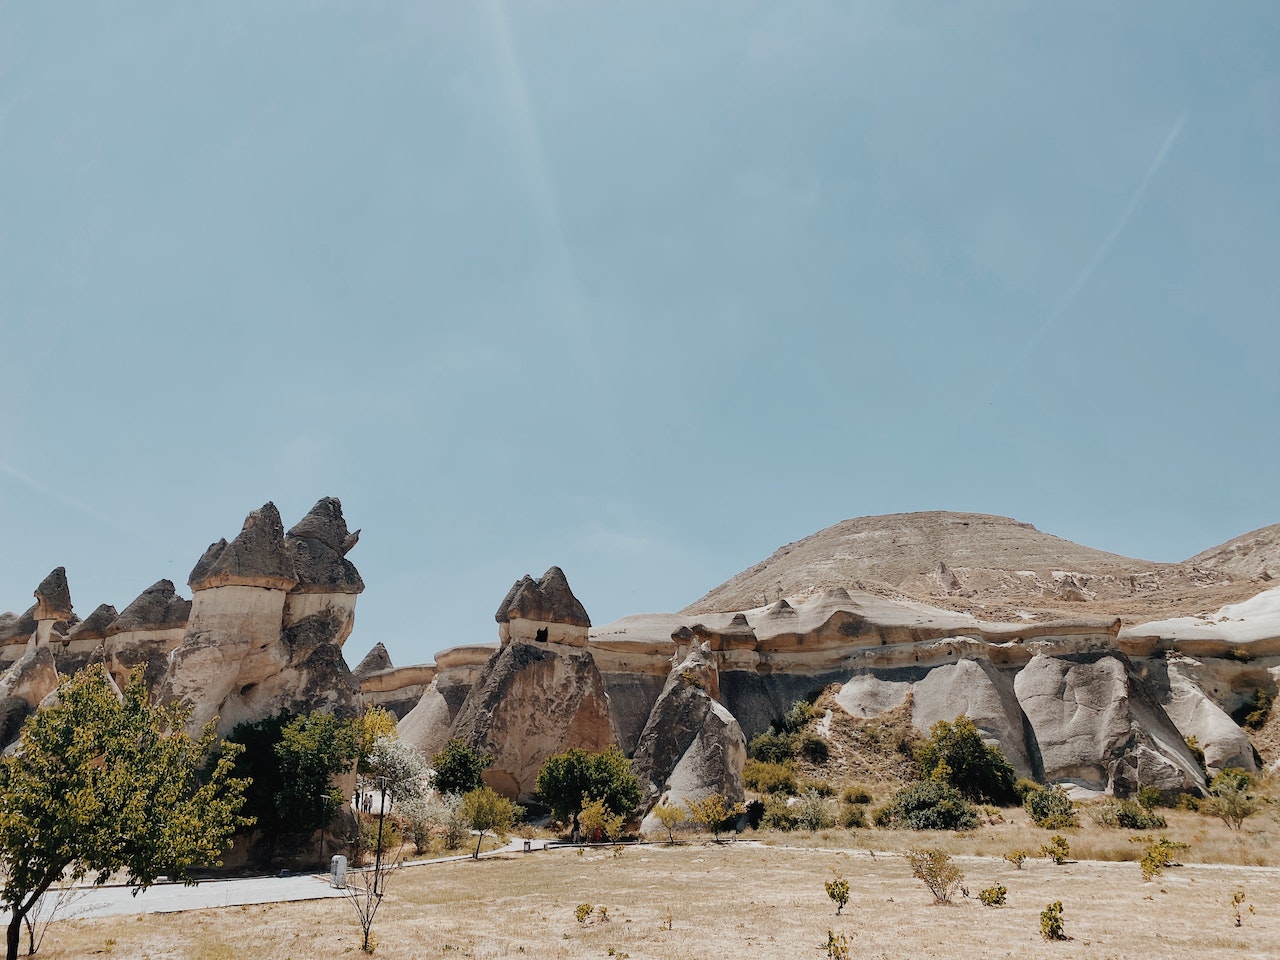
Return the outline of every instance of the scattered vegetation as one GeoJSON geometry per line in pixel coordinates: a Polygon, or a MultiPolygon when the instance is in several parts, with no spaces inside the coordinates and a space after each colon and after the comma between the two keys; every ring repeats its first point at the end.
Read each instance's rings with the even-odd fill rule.
{"type": "Polygon", "coordinates": [[[1006,902],[1007,889],[1000,883],[979,892],[979,901],[988,907],[1003,906],[1006,902]]]}
{"type": "Polygon", "coordinates": [[[930,779],[909,784],[894,793],[885,805],[875,811],[874,821],[877,826],[923,830],[974,830],[979,824],[976,809],[967,802],[957,789],[945,781],[930,779]]]}
{"type": "Polygon", "coordinates": [[[1274,695],[1267,690],[1259,688],[1255,692],[1253,696],[1238,707],[1231,714],[1232,718],[1241,726],[1251,730],[1259,730],[1265,725],[1274,702],[1274,695]]]}
{"type": "Polygon", "coordinates": [[[524,812],[523,808],[484,785],[463,795],[459,810],[460,817],[471,829],[478,832],[476,848],[471,857],[478,860],[482,842],[487,832],[492,832],[499,837],[505,836],[524,812]]]}
{"type": "Polygon", "coordinates": [[[1070,855],[1070,849],[1068,841],[1060,835],[1054,835],[1051,839],[1040,847],[1040,854],[1057,865],[1062,865],[1067,861],[1070,855]]]}
{"type": "Polygon", "coordinates": [[[943,780],[953,786],[969,801],[1000,804],[1013,803],[1016,797],[1014,770],[998,748],[985,744],[977,727],[967,716],[960,714],[951,724],[940,720],[932,726],[929,737],[916,745],[913,753],[923,775],[943,780]]]}
{"type": "Polygon", "coordinates": [[[1210,796],[1202,801],[1200,805],[1201,810],[1219,818],[1230,828],[1239,831],[1244,820],[1257,811],[1257,798],[1251,792],[1252,778],[1242,770],[1230,768],[1217,774],[1210,783],[1209,790],[1210,796]]]}
{"type": "Polygon", "coordinates": [[[1079,823],[1074,804],[1061,786],[1056,786],[1028,792],[1024,801],[1024,808],[1037,826],[1046,829],[1064,829],[1078,827],[1079,823]]]}
{"type": "Polygon", "coordinates": [[[828,896],[837,906],[837,915],[841,914],[843,907],[849,901],[850,889],[848,881],[837,874],[832,880],[825,882],[825,888],[828,896]]]}
{"type": "Polygon", "coordinates": [[[1016,870],[1021,870],[1027,857],[1027,853],[1019,849],[1015,849],[1006,853],[1003,858],[1015,867],[1016,870]]]}
{"type": "Polygon", "coordinates": [[[735,818],[744,812],[745,808],[741,803],[731,804],[723,794],[713,793],[697,801],[684,800],[693,819],[711,831],[715,842],[719,843],[719,836],[729,818],[735,818]]]}
{"type": "Polygon", "coordinates": [[[1134,800],[1111,800],[1094,807],[1090,815],[1099,826],[1139,830],[1166,828],[1167,824],[1164,817],[1134,800]]]}
{"type": "Polygon", "coordinates": [[[1161,874],[1164,868],[1176,865],[1174,855],[1179,851],[1189,849],[1189,844],[1171,841],[1164,837],[1158,839],[1132,838],[1131,842],[1144,844],[1144,850],[1140,862],[1143,880],[1148,881],[1161,874]]]}
{"type": "Polygon", "coordinates": [[[686,809],[669,804],[664,801],[653,808],[653,813],[668,832],[668,845],[674,845],[674,832],[677,827],[687,821],[688,814],[686,809]]]}
{"type": "Polygon", "coordinates": [[[963,873],[953,861],[950,855],[941,850],[934,849],[911,849],[905,855],[914,877],[924,882],[938,903],[948,903],[957,886],[963,878],[963,873]]]}
{"type": "Polygon", "coordinates": [[[1247,912],[1252,915],[1255,911],[1253,904],[1246,904],[1246,895],[1244,890],[1237,890],[1233,895],[1230,903],[1233,915],[1234,923],[1236,927],[1241,927],[1243,918],[1242,909],[1247,907],[1247,912]]]}
{"type": "Polygon", "coordinates": [[[1064,930],[1063,915],[1063,906],[1060,900],[1047,905],[1040,915],[1040,928],[1042,937],[1047,940],[1054,941],[1067,940],[1064,930]]]}
{"type": "Polygon", "coordinates": [[[548,758],[538,774],[536,784],[540,800],[551,808],[557,819],[570,825],[573,838],[579,837],[579,816],[585,804],[597,799],[614,815],[626,817],[640,801],[639,784],[625,755],[615,746],[595,755],[580,748],[574,748],[548,758]]]}
{"type": "Polygon", "coordinates": [[[794,767],[790,759],[782,763],[753,759],[746,761],[743,772],[743,784],[747,789],[763,794],[774,794],[795,795],[798,791],[794,767]]]}
{"type": "Polygon", "coordinates": [[[836,934],[828,929],[828,939],[825,947],[828,960],[849,960],[850,956],[848,938],[843,934],[836,934]]]}

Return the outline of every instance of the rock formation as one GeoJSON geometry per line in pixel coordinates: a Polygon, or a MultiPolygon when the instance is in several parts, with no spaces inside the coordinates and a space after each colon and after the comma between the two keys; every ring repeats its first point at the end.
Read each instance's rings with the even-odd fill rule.
{"type": "Polygon", "coordinates": [[[178,596],[171,581],[163,579],[150,586],[122,611],[105,630],[104,651],[110,672],[117,685],[122,688],[127,684],[130,673],[135,667],[142,666],[149,686],[154,687],[165,673],[170,653],[182,640],[193,603],[178,596]]]}
{"type": "Polygon", "coordinates": [[[161,692],[191,706],[193,726],[217,717],[223,734],[240,722],[258,719],[286,709],[301,713],[317,709],[346,714],[355,713],[358,685],[342,657],[341,646],[353,628],[355,597],[364,585],[343,552],[355,544],[355,535],[348,534],[337,499],[325,498],[286,537],[277,508],[271,502],[250,513],[235,540],[214,542],[196,564],[188,581],[193,591],[192,610],[181,642],[173,652],[161,692]]]}
{"type": "MultiPolygon", "coordinates": [[[[632,766],[641,785],[642,807],[647,810],[661,800],[681,808],[685,800],[699,800],[713,793],[721,793],[733,803],[743,799],[742,772],[747,753],[746,739],[736,719],[718,700],[719,680],[715,657],[708,642],[694,642],[675,663],[639,739],[632,766]]],[[[646,821],[642,829],[657,829],[657,824],[646,821]]]]}

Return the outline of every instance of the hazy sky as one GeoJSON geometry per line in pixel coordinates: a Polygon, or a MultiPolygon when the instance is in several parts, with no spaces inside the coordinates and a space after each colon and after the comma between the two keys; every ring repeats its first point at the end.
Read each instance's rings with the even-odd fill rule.
{"type": "Polygon", "coordinates": [[[1278,3],[758,3],[238,2],[164,3],[0,3],[0,609],[23,610],[51,567],[66,565],[77,612],[127,603],[159,577],[181,586],[209,541],[237,534],[246,512],[274,499],[289,527],[322,495],[337,495],[363,539],[351,556],[367,582],[347,652],[352,664],[380,639],[398,664],[426,660],[443,647],[497,639],[492,612],[514,579],[559,563],[594,621],[683,606],[782,545],[848,517],[939,508],[1004,514],[1092,547],[1174,562],[1280,517],[1280,11],[1278,3]]]}

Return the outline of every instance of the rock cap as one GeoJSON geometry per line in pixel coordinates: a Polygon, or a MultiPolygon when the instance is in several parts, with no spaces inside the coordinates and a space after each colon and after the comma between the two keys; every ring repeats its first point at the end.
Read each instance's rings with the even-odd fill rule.
{"type": "Polygon", "coordinates": [[[121,612],[105,631],[107,638],[125,632],[171,629],[185,627],[191,611],[191,601],[182,598],[176,594],[174,584],[165,578],[149,587],[121,612]]]}
{"type": "Polygon", "coordinates": [[[514,584],[494,616],[498,623],[505,623],[517,618],[538,622],[562,624],[589,628],[591,623],[584,607],[573,593],[563,572],[558,566],[552,566],[536,583],[528,574],[514,584]]]}
{"type": "Polygon", "coordinates": [[[67,635],[67,640],[98,640],[105,639],[108,630],[113,622],[117,620],[119,615],[115,607],[107,604],[101,604],[86,618],[71,628],[67,635]]]}
{"type": "Polygon", "coordinates": [[[262,508],[253,511],[247,516],[240,534],[230,542],[222,540],[210,545],[193,569],[187,583],[195,591],[232,584],[290,590],[298,583],[291,553],[286,547],[282,522],[277,507],[269,501],[262,508]]]}
{"type": "Polygon", "coordinates": [[[59,566],[49,573],[34,591],[37,602],[35,612],[35,620],[67,621],[72,615],[72,605],[65,567],[59,566]]]}

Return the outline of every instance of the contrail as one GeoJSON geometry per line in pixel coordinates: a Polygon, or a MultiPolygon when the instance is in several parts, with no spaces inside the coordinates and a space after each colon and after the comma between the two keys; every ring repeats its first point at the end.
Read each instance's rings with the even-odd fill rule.
{"type": "Polygon", "coordinates": [[[0,472],[13,478],[37,493],[63,505],[72,508],[96,521],[148,544],[165,548],[169,545],[135,528],[121,522],[111,515],[81,501],[67,495],[4,462],[0,462],[0,472]]]}
{"type": "Polygon", "coordinates": [[[979,406],[991,400],[1024,362],[1052,327],[1058,322],[1087,284],[1108,255],[1131,218],[1182,132],[1188,116],[1185,108],[1176,119],[1153,160],[1116,221],[1066,292],[1025,345],[1004,375],[993,384],[991,388],[979,402],[979,406]]]}

